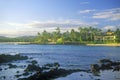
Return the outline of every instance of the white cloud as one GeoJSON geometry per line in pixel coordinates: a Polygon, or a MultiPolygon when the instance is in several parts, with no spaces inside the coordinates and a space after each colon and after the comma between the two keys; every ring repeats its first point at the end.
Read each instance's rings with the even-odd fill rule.
{"type": "Polygon", "coordinates": [[[86,5],[87,4],[91,4],[88,2],[80,2],[80,4],[86,5]]]}
{"type": "Polygon", "coordinates": [[[93,18],[100,19],[106,19],[110,21],[113,21],[120,20],[120,8],[113,8],[115,9],[110,9],[104,10],[100,12],[95,13],[94,15],[93,13],[93,18]]]}
{"type": "Polygon", "coordinates": [[[88,10],[82,10],[78,12],[81,13],[88,13],[96,11],[97,10],[91,9],[93,10],[86,9],[88,10]]]}
{"type": "Polygon", "coordinates": [[[112,30],[116,30],[117,27],[116,26],[108,25],[106,27],[105,25],[102,29],[102,30],[106,30],[111,29],[112,30]]]}
{"type": "Polygon", "coordinates": [[[45,30],[49,32],[51,32],[55,31],[55,30],[58,26],[61,30],[61,32],[67,31],[68,29],[68,31],[72,29],[78,30],[77,29],[79,28],[77,27],[88,26],[93,26],[98,24],[97,22],[93,22],[89,23],[83,22],[79,20],[74,20],[70,19],[72,20],[56,20],[40,21],[34,21],[26,23],[21,23],[7,22],[1,25],[0,26],[1,31],[0,34],[2,36],[7,36],[12,37],[19,36],[32,35],[36,35],[38,31],[39,32],[43,32],[43,30],[45,30]],[[3,27],[6,26],[8,27],[3,27]]]}
{"type": "Polygon", "coordinates": [[[23,26],[25,24],[17,23],[9,22],[11,23],[6,23],[10,26],[23,26]]]}

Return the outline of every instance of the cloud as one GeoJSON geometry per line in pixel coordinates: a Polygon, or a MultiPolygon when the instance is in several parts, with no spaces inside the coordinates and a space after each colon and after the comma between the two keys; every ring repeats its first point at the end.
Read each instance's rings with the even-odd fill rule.
{"type": "Polygon", "coordinates": [[[78,20],[48,20],[50,21],[45,21],[43,22],[39,21],[35,21],[27,24],[27,26],[30,26],[36,28],[58,28],[56,27],[65,28],[71,28],[72,26],[72,28],[86,25],[97,25],[98,23],[99,22],[94,22],[88,23],[78,20]]]}
{"type": "Polygon", "coordinates": [[[103,31],[107,31],[109,29],[114,31],[118,28],[120,28],[119,23],[118,26],[112,25],[107,25],[103,27],[102,28],[103,31]]]}
{"type": "Polygon", "coordinates": [[[86,9],[88,10],[82,10],[78,12],[81,13],[88,13],[96,11],[97,10],[91,9],[93,10],[86,9]]]}
{"type": "Polygon", "coordinates": [[[1,31],[0,34],[2,36],[16,37],[17,36],[36,35],[38,31],[39,32],[43,32],[43,30],[45,30],[49,32],[51,32],[55,31],[55,30],[58,26],[61,30],[61,32],[64,32],[68,30],[69,32],[72,28],[73,29],[77,30],[79,28],[77,27],[82,27],[93,26],[98,24],[98,22],[91,22],[89,23],[78,20],[70,19],[68,20],[56,20],[40,21],[35,21],[24,23],[23,23],[7,22],[1,25],[0,26],[1,31]],[[4,27],[5,26],[7,27],[4,27]]]}
{"type": "Polygon", "coordinates": [[[117,27],[112,25],[106,25],[108,26],[104,26],[102,29],[102,30],[106,30],[111,29],[112,30],[116,30],[117,27]]]}
{"type": "Polygon", "coordinates": [[[80,4],[87,5],[85,4],[89,4],[89,2],[80,2],[80,4]]]}
{"type": "Polygon", "coordinates": [[[10,22],[6,24],[10,25],[8,26],[23,26],[25,24],[17,23],[10,22]]]}
{"type": "MultiPolygon", "coordinates": [[[[38,30],[7,30],[9,29],[0,31],[0,36],[12,37],[25,36],[35,36],[37,34],[38,30]]],[[[39,29],[39,31],[40,31],[40,30],[39,29]]]]}
{"type": "Polygon", "coordinates": [[[98,12],[97,12],[93,14],[93,18],[98,19],[107,19],[109,21],[113,21],[120,20],[120,8],[116,8],[112,9],[109,9],[98,12]]]}

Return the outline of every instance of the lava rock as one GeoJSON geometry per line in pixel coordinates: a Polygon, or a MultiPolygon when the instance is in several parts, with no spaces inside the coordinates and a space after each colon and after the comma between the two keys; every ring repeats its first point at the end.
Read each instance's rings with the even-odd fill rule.
{"type": "Polygon", "coordinates": [[[17,66],[12,64],[8,64],[9,68],[16,68],[17,66]]]}
{"type": "Polygon", "coordinates": [[[29,64],[25,70],[25,72],[34,71],[41,71],[42,73],[42,68],[41,68],[38,66],[33,64],[29,64]]]}
{"type": "Polygon", "coordinates": [[[92,64],[91,66],[91,70],[92,72],[96,72],[100,70],[100,68],[98,64],[92,64]]]}
{"type": "Polygon", "coordinates": [[[33,64],[37,64],[37,61],[36,60],[32,60],[31,63],[33,64]]]}

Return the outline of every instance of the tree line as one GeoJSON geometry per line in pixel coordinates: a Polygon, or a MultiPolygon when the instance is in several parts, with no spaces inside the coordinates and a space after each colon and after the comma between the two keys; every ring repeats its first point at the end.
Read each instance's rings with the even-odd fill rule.
{"type": "MultiPolygon", "coordinates": [[[[115,43],[120,43],[120,30],[119,28],[114,31],[109,29],[106,31],[102,31],[101,29],[90,27],[86,27],[82,28],[84,27],[79,27],[77,31],[73,29],[69,30],[71,31],[61,32],[61,31],[59,27],[54,30],[56,31],[50,32],[52,33],[46,31],[45,29],[41,34],[39,31],[35,40],[36,43],[45,44],[51,43],[52,45],[52,43],[55,44],[73,44],[71,43],[76,44],[80,43],[78,44],[87,43],[100,43],[100,41],[95,41],[94,38],[96,36],[105,36],[107,32],[112,32],[114,33],[108,36],[110,36],[114,35],[116,37],[115,39],[115,43]]],[[[103,40],[101,43],[105,43],[103,40]]],[[[109,42],[109,40],[106,41],[109,42]]],[[[113,43],[113,41],[110,42],[113,43]]]]}
{"type": "Polygon", "coordinates": [[[13,38],[11,38],[0,36],[0,42],[27,42],[39,44],[79,44],[94,43],[104,43],[108,42],[113,43],[120,43],[120,29],[118,28],[115,30],[114,31],[109,29],[106,31],[104,31],[98,28],[90,27],[79,27],[77,30],[77,31],[73,29],[69,30],[70,31],[61,32],[60,28],[58,27],[54,30],[56,31],[51,32],[47,32],[45,29],[43,32],[37,32],[39,33],[35,36],[25,36],[13,38]],[[95,36],[106,36],[107,31],[108,32],[110,32],[114,33],[108,36],[113,36],[117,37],[115,39],[115,41],[110,41],[109,39],[105,41],[97,41],[95,40],[95,36]]]}

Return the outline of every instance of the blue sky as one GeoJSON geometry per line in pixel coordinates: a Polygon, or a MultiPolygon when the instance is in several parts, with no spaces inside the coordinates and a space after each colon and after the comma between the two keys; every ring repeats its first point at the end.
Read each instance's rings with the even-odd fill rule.
{"type": "Polygon", "coordinates": [[[63,31],[69,30],[73,28],[73,29],[77,30],[78,27],[82,27],[91,26],[100,28],[104,30],[107,29],[115,29],[119,27],[120,27],[120,0],[0,0],[0,36],[7,36],[12,37],[28,35],[36,35],[37,32],[41,32],[44,30],[46,30],[50,32],[54,31],[56,27],[61,27],[59,28],[63,31]]]}

